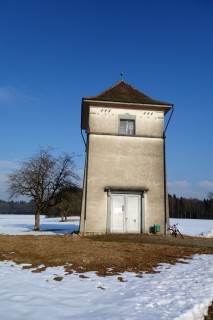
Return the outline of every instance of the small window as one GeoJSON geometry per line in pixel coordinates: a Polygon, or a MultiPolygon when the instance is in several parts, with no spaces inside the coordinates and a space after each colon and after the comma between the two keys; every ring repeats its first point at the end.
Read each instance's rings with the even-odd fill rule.
{"type": "Polygon", "coordinates": [[[120,121],[119,134],[124,135],[135,135],[135,120],[132,120],[120,119],[120,121]]]}

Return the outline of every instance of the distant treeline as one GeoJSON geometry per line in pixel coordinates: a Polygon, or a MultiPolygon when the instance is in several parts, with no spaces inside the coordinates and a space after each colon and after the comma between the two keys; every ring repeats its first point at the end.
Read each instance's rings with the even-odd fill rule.
{"type": "MultiPolygon", "coordinates": [[[[169,195],[169,212],[171,218],[177,218],[200,219],[213,219],[213,196],[208,199],[201,200],[197,199],[189,199],[181,197],[179,198],[174,195],[173,196],[169,195]]],[[[81,206],[82,190],[79,190],[78,192],[66,194],[66,196],[61,203],[53,207],[48,208],[44,213],[48,216],[61,216],[64,214],[68,216],[71,215],[80,215],[81,206]]],[[[33,200],[29,202],[21,201],[6,201],[0,200],[0,214],[35,214],[35,208],[33,200]]]]}
{"type": "MultiPolygon", "coordinates": [[[[80,215],[81,208],[82,190],[83,189],[77,189],[73,192],[74,191],[67,191],[64,193],[60,203],[54,206],[48,208],[42,213],[49,217],[65,216],[65,220],[67,216],[78,215],[80,215]]],[[[22,201],[8,201],[0,200],[0,214],[21,214],[25,215],[30,214],[35,214],[35,205],[33,201],[28,202],[22,201]]]]}
{"type": "Polygon", "coordinates": [[[170,218],[177,218],[198,219],[213,219],[213,200],[212,196],[207,199],[201,200],[194,198],[196,199],[189,199],[181,197],[179,198],[174,195],[173,196],[169,195],[169,208],[170,218]]]}
{"type": "Polygon", "coordinates": [[[0,200],[0,214],[35,214],[35,208],[34,203],[33,201],[29,202],[21,201],[6,201],[0,200]]]}

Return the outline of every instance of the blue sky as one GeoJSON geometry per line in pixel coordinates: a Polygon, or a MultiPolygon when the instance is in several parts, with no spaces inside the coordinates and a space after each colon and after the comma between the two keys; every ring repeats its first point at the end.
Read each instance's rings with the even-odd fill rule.
{"type": "Polygon", "coordinates": [[[30,0],[0,0],[0,148],[0,199],[6,199],[5,186],[6,174],[18,166],[18,162],[34,154],[40,146],[47,147],[54,147],[57,153],[65,152],[77,154],[76,162],[81,175],[84,165],[84,146],[80,132],[81,97],[98,94],[120,80],[120,72],[124,72],[124,80],[153,98],[174,103],[175,111],[167,133],[167,170],[169,185],[169,192],[179,196],[205,198],[208,191],[213,191],[213,150],[212,145],[213,93],[213,3],[209,0],[168,1],[164,0],[116,0],[112,1],[80,0],[30,0]]]}

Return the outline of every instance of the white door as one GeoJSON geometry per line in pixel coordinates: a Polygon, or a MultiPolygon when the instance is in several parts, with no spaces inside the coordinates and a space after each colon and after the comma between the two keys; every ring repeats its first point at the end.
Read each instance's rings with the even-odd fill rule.
{"type": "Polygon", "coordinates": [[[113,195],[111,198],[111,232],[116,232],[123,233],[124,231],[124,212],[125,200],[123,195],[113,195]]]}
{"type": "Polygon", "coordinates": [[[141,200],[139,195],[127,195],[126,198],[126,232],[131,233],[139,233],[140,231],[140,206],[141,200]]]}
{"type": "Polygon", "coordinates": [[[132,233],[140,233],[141,217],[141,196],[139,195],[127,194],[112,194],[111,197],[111,232],[117,232],[121,233],[125,232],[132,233]]]}

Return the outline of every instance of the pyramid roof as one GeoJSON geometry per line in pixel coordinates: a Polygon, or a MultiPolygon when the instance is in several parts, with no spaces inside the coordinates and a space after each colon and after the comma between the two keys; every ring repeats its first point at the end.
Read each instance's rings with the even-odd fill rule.
{"type": "Polygon", "coordinates": [[[128,103],[144,104],[151,105],[168,105],[172,106],[172,104],[167,102],[163,102],[158,100],[153,99],[145,94],[134,88],[134,87],[127,83],[123,80],[121,80],[110,88],[95,96],[85,97],[82,99],[85,100],[102,101],[128,103]]]}
{"type": "Polygon", "coordinates": [[[104,105],[106,106],[123,108],[140,109],[147,109],[151,110],[155,109],[164,111],[165,114],[172,108],[173,104],[157,100],[150,97],[136,89],[132,86],[123,80],[122,80],[117,83],[106,90],[95,96],[83,97],[82,100],[81,129],[87,129],[87,123],[89,115],[89,105],[95,105],[103,107],[104,105]]]}

